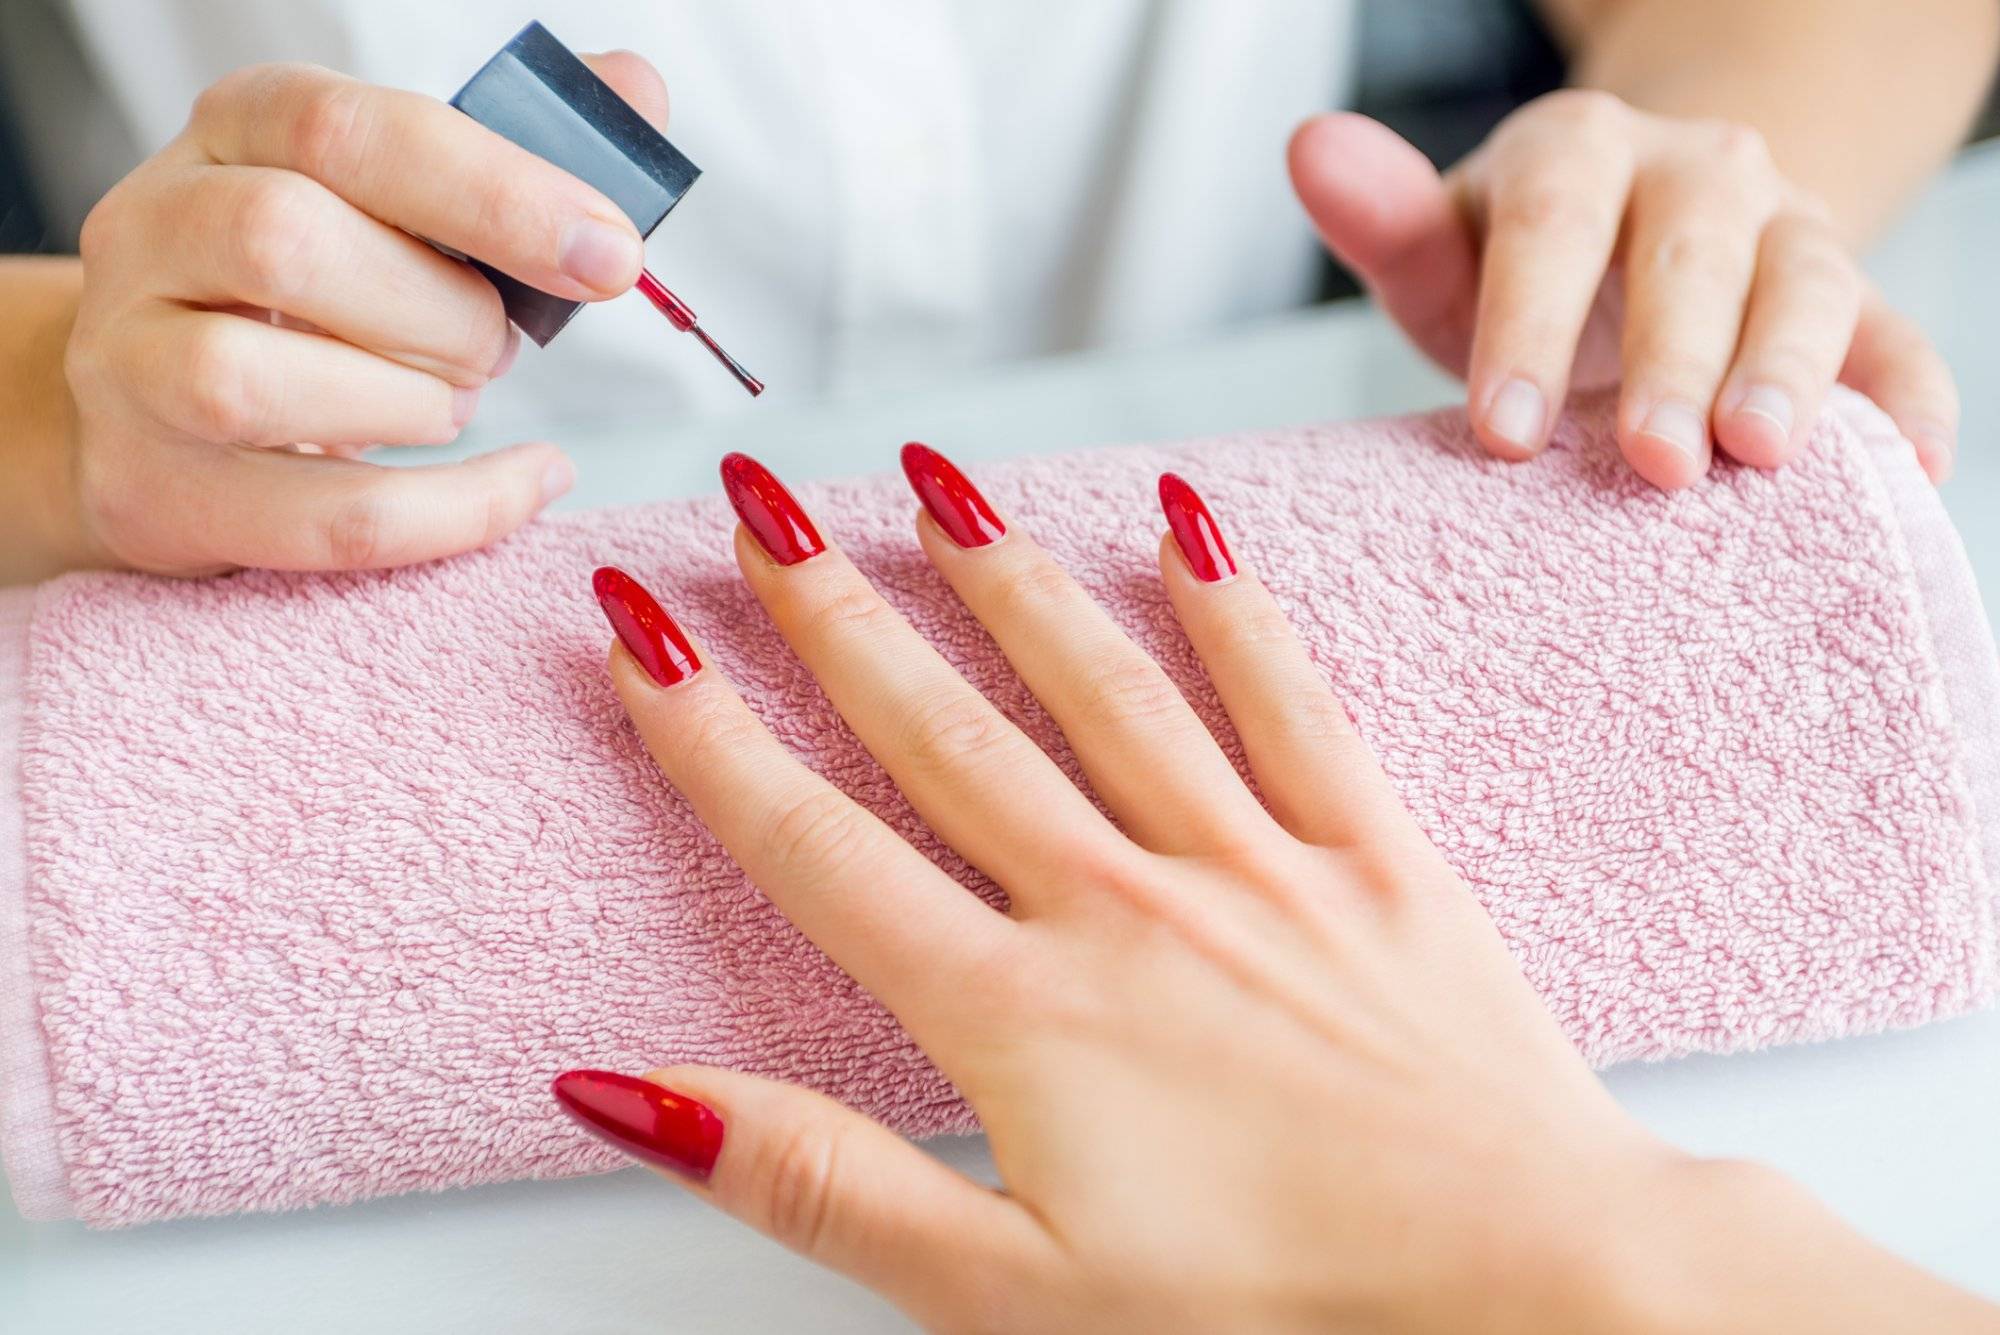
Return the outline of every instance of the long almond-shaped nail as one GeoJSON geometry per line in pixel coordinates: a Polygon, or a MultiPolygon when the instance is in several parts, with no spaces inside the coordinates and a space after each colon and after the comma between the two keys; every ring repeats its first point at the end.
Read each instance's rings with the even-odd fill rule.
{"type": "Polygon", "coordinates": [[[647,1080],[617,1073],[593,1070],[572,1070],[555,1077],[550,1091],[567,1114],[581,1126],[632,1156],[701,1182],[708,1181],[722,1146],[725,1124],[708,1106],[647,1080]]]}
{"type": "Polygon", "coordinates": [[[1237,567],[1213,518],[1201,498],[1185,480],[1173,473],[1163,473],[1158,484],[1160,502],[1177,545],[1192,572],[1204,582],[1224,582],[1238,574],[1237,567]]]}
{"type": "Polygon", "coordinates": [[[740,520],[772,560],[785,567],[796,564],[825,551],[825,545],[812,522],[790,492],[768,469],[747,455],[730,452],[721,462],[721,474],[725,491],[740,520]]]}
{"type": "Polygon", "coordinates": [[[934,522],[962,549],[986,546],[1005,534],[1006,527],[983,496],[948,458],[919,442],[904,444],[900,457],[907,480],[934,522]]]}
{"type": "Polygon", "coordinates": [[[661,686],[672,686],[700,671],[701,663],[684,632],[643,586],[619,569],[607,566],[594,571],[592,585],[598,601],[625,650],[661,686]]]}

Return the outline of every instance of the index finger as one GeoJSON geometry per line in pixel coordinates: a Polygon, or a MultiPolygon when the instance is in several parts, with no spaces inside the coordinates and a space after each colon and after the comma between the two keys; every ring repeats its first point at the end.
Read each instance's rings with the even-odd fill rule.
{"type": "Polygon", "coordinates": [[[611,655],[612,680],[659,769],[754,882],[799,929],[896,1015],[928,1051],[945,996],[967,995],[963,980],[973,961],[999,947],[1014,923],[973,896],[877,818],[789,753],[715,669],[705,666],[684,633],[644,588],[624,572],[608,567],[598,571],[592,585],[622,647],[611,655]]]}
{"type": "Polygon", "coordinates": [[[311,177],[369,215],[475,257],[538,289],[571,299],[590,300],[623,293],[636,279],[642,263],[642,239],[625,213],[601,192],[433,97],[374,86],[314,65],[268,65],[237,72],[206,91],[196,103],[189,130],[193,142],[215,162],[288,169],[311,177]]]}

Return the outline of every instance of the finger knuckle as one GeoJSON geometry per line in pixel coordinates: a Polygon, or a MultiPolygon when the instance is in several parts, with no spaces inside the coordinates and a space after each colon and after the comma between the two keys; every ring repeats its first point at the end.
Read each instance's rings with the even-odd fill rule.
{"type": "Polygon", "coordinates": [[[308,269],[311,256],[323,242],[314,190],[306,180],[290,172],[273,172],[256,177],[242,189],[235,202],[230,229],[243,299],[258,305],[282,309],[314,280],[308,269]]]}
{"type": "Polygon", "coordinates": [[[265,62],[238,68],[205,87],[197,95],[191,107],[189,124],[199,129],[225,124],[238,115],[246,100],[254,95],[257,90],[292,77],[299,67],[290,64],[265,62]]]}
{"type": "Polygon", "coordinates": [[[514,179],[502,174],[487,177],[477,189],[471,212],[476,235],[500,238],[522,239],[534,237],[545,215],[538,197],[523,189],[514,179]]]}
{"type": "Polygon", "coordinates": [[[1696,287],[1710,292],[1736,289],[1747,283],[1752,261],[1745,247],[1737,243],[1730,233],[1708,223],[1681,223],[1657,238],[1644,259],[1649,275],[1663,285],[1676,288],[1696,287]]]}
{"type": "Polygon", "coordinates": [[[1012,725],[971,689],[955,683],[952,687],[931,691],[910,702],[904,713],[902,749],[920,765],[933,771],[960,770],[971,764],[982,764],[1011,746],[1016,735],[1012,725]]]}
{"type": "Polygon", "coordinates": [[[1358,744],[1358,735],[1346,710],[1332,695],[1321,689],[1311,689],[1299,693],[1287,703],[1283,725],[1288,731],[1290,739],[1304,747],[1324,750],[1336,747],[1349,748],[1358,744]]]}
{"type": "Polygon", "coordinates": [[[869,640],[890,632],[894,626],[895,614],[874,590],[857,576],[845,581],[814,603],[811,613],[816,632],[824,638],[869,640]]]}
{"type": "Polygon", "coordinates": [[[1301,649],[1297,633],[1283,610],[1274,600],[1263,598],[1253,601],[1231,628],[1228,640],[1234,659],[1252,664],[1265,664],[1292,658],[1301,649]]]}
{"type": "Polygon", "coordinates": [[[764,841],[774,856],[787,865],[814,863],[842,866],[862,855],[867,832],[861,811],[843,795],[831,789],[818,789],[779,808],[771,819],[764,841]]]}
{"type": "Polygon", "coordinates": [[[992,619],[995,624],[1024,620],[1031,616],[1039,620],[1049,607],[1070,601],[1075,595],[1075,586],[1069,576],[1051,559],[1038,553],[1033,558],[1019,564],[996,588],[997,613],[992,619]]]}
{"type": "Polygon", "coordinates": [[[1773,161],[1767,141],[1761,131],[1753,126],[1739,122],[1725,120],[1710,123],[1707,128],[1711,150],[1719,161],[1729,168],[1745,174],[1762,174],[1774,171],[1773,161]]]}
{"type": "Polygon", "coordinates": [[[81,225],[78,241],[80,257],[86,266],[103,264],[125,231],[126,187],[121,184],[105,194],[87,213],[81,225]]]}
{"type": "Polygon", "coordinates": [[[254,441],[264,414],[253,361],[248,355],[235,320],[217,315],[189,337],[184,347],[187,369],[183,387],[192,431],[203,439],[219,442],[254,441]]]}
{"type": "Polygon", "coordinates": [[[87,450],[79,455],[75,464],[77,495],[86,520],[99,532],[119,532],[149,512],[148,498],[143,488],[135,484],[132,466],[122,455],[102,450],[87,450]]]}
{"type": "Polygon", "coordinates": [[[1586,239],[1607,231],[1615,224],[1607,205],[1569,181],[1538,175],[1515,181],[1499,191],[1493,203],[1492,220],[1496,228],[1514,229],[1562,239],[1586,239]]]}
{"type": "Polygon", "coordinates": [[[1082,677],[1082,708],[1090,717],[1143,726],[1173,721],[1188,708],[1177,687],[1154,662],[1134,652],[1112,654],[1086,667],[1082,677]]]}
{"type": "MultiPolygon", "coordinates": [[[[105,353],[93,323],[88,325],[81,314],[64,351],[63,367],[65,379],[77,404],[93,402],[116,379],[110,372],[116,360],[105,353]]],[[[88,459],[95,452],[86,450],[79,457],[88,459]]]]}
{"type": "Polygon", "coordinates": [[[496,487],[486,495],[481,513],[477,546],[484,548],[510,533],[519,525],[532,504],[532,498],[523,496],[521,487],[496,487]]]}
{"type": "Polygon", "coordinates": [[[808,1256],[819,1255],[827,1243],[844,1151],[845,1132],[837,1126],[808,1122],[791,1128],[772,1140],[762,1172],[763,1192],[762,1211],[769,1231],[780,1243],[808,1256]]]}
{"type": "Polygon", "coordinates": [[[484,383],[504,352],[509,337],[510,322],[497,288],[482,279],[475,278],[467,287],[474,309],[466,325],[468,346],[473,350],[468,354],[466,368],[477,376],[480,383],[484,383]]]}
{"type": "Polygon", "coordinates": [[[1558,90],[1544,96],[1543,103],[1548,113],[1569,123],[1572,127],[1594,135],[1609,135],[1623,132],[1627,128],[1631,109],[1622,99],[1602,89],[1572,88],[1558,90]]]}
{"type": "Polygon", "coordinates": [[[343,501],[327,521],[324,534],[325,552],[330,566],[339,569],[366,569],[374,566],[382,552],[386,518],[384,501],[372,492],[363,492],[343,501]]]}
{"type": "Polygon", "coordinates": [[[351,177],[366,154],[371,124],[369,88],[361,83],[321,76],[296,79],[296,103],[289,126],[290,161],[301,170],[321,181],[351,177]]]}
{"type": "Polygon", "coordinates": [[[680,762],[676,770],[695,774],[720,772],[724,762],[741,755],[760,742],[761,725],[736,700],[728,698],[707,699],[705,706],[694,710],[675,724],[672,743],[680,762]]]}
{"type": "Polygon", "coordinates": [[[1836,303],[1836,307],[1858,310],[1864,285],[1860,270],[1846,249],[1825,226],[1809,220],[1788,220],[1773,224],[1766,243],[1776,251],[1785,281],[1810,291],[1813,301],[1836,303]]]}

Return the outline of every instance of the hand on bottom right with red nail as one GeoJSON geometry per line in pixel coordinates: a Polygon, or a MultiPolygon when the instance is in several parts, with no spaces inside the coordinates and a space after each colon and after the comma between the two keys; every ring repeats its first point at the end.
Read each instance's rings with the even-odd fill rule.
{"type": "Polygon", "coordinates": [[[782,912],[892,1011],[975,1108],[988,1133],[1002,1188],[980,1186],[869,1119],[808,1090],[727,1070],[680,1065],[638,1075],[581,1070],[558,1076],[553,1092],[580,1124],[782,1243],[877,1290],[926,1325],[945,1330],[1055,1331],[1847,1329],[1861,1313],[1840,1285],[1867,1282],[1913,1311],[1946,1312],[1957,1295],[1872,1249],[1768,1170],[1694,1159],[1655,1140],[1615,1104],[1553,1023],[1474,897],[1410,817],[1254,571],[1254,542],[1233,552],[1192,484],[1164,480],[1160,578],[1241,739],[1261,802],[1175,687],[1026,533],[937,452],[911,445],[903,463],[919,499],[918,543],[1063,730],[1114,823],[900,617],[832,543],[839,516],[810,517],[769,470],[739,455],[724,465],[743,576],[833,704],[934,830],[1010,894],[1009,912],[994,911],[785,749],[644,586],[614,571],[595,581],[616,635],[610,675],[658,766],[782,912]]]}

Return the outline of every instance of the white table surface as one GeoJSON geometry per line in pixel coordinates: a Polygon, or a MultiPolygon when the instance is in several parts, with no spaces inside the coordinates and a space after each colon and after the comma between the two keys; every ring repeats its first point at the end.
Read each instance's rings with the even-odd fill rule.
{"type": "MultiPolygon", "coordinates": [[[[908,1328],[893,1311],[637,1170],[582,1181],[519,1184],[279,1216],[190,1221],[101,1234],[68,1224],[29,1224],[0,1209],[0,1331],[384,1331],[882,1331],[908,1328]]],[[[572,508],[707,492],[724,449],[750,448],[788,479],[886,469],[903,439],[933,440],[962,461],[1428,407],[1452,399],[1456,387],[1421,363],[1377,316],[1353,306],[1306,312],[1192,345],[1026,362],[884,401],[792,411],[768,404],[728,421],[662,431],[639,390],[608,400],[627,420],[564,434],[582,469],[572,508]]],[[[1607,1080],[1625,1106],[1669,1138],[1696,1151],[1763,1158],[1803,1180],[1879,1241],[1977,1290],[2000,1299],[2000,1015],[1990,1013],[1910,1032],[1740,1056],[1613,1069],[1607,1080]]],[[[1966,402],[1964,455],[1946,499],[1968,542],[1989,610],[2000,597],[2000,388],[1988,371],[2000,338],[2000,145],[1967,155],[1929,194],[1870,263],[1892,298],[1926,323],[1955,366],[1966,402]]],[[[938,1153],[976,1173],[989,1170],[980,1141],[941,1142],[938,1153]]]]}

